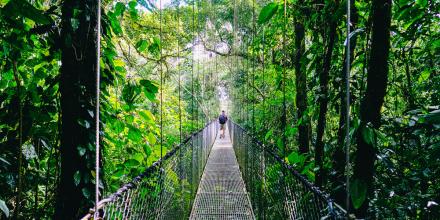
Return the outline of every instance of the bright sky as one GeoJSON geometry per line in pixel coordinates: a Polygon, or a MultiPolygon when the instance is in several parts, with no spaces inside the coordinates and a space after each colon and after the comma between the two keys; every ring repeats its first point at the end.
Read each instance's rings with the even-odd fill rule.
{"type": "Polygon", "coordinates": [[[157,8],[162,8],[166,7],[171,4],[171,0],[153,0],[150,2],[154,2],[154,3],[157,8]],[[160,3],[162,4],[161,7],[160,7],[160,3]]]}

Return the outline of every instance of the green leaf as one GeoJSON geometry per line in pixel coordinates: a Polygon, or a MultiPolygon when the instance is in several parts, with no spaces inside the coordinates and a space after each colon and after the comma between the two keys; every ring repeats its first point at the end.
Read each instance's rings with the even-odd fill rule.
{"type": "Polygon", "coordinates": [[[128,3],[129,7],[129,11],[130,15],[132,18],[137,19],[138,15],[136,8],[137,4],[137,1],[131,1],[128,3]]]}
{"type": "Polygon", "coordinates": [[[123,60],[119,59],[115,59],[114,61],[113,59],[114,66],[124,67],[125,66],[125,62],[123,60]]]}
{"type": "Polygon", "coordinates": [[[90,199],[91,198],[91,194],[89,190],[87,189],[89,188],[82,188],[82,192],[85,198],[90,199]]]}
{"type": "Polygon", "coordinates": [[[284,146],[283,142],[281,138],[278,138],[276,144],[278,148],[278,149],[283,150],[284,150],[284,146]]]}
{"type": "Polygon", "coordinates": [[[396,19],[404,21],[402,20],[408,20],[408,18],[406,17],[410,16],[412,9],[412,7],[407,7],[409,8],[406,8],[400,11],[398,15],[397,17],[396,15],[396,19]]]}
{"type": "Polygon", "coordinates": [[[75,186],[78,186],[81,180],[81,175],[79,171],[76,171],[73,177],[74,178],[74,182],[75,186]]]}
{"type": "Polygon", "coordinates": [[[5,14],[9,16],[22,16],[30,19],[39,24],[49,24],[53,23],[53,21],[50,16],[46,15],[40,10],[36,9],[32,4],[25,0],[10,0],[5,6],[2,11],[5,14]]]}
{"type": "Polygon", "coordinates": [[[266,134],[264,139],[267,141],[272,135],[273,133],[273,129],[270,129],[266,134]]]}
{"type": "Polygon", "coordinates": [[[150,147],[149,146],[145,144],[143,147],[143,149],[145,153],[147,156],[151,155],[152,151],[150,147]]]}
{"type": "Polygon", "coordinates": [[[5,202],[4,201],[0,199],[0,210],[2,210],[4,214],[5,214],[8,219],[9,216],[9,211],[8,207],[7,207],[5,202]]]}
{"type": "Polygon", "coordinates": [[[289,163],[291,164],[295,164],[301,161],[300,156],[297,152],[293,152],[289,154],[288,159],[289,163]]]}
{"type": "Polygon", "coordinates": [[[113,125],[115,130],[117,133],[121,133],[123,131],[124,127],[124,123],[119,120],[114,120],[114,121],[113,125]]]}
{"type": "Polygon", "coordinates": [[[361,131],[362,137],[365,142],[370,145],[374,145],[375,141],[374,140],[374,130],[367,125],[365,125],[362,129],[361,131]]]}
{"type": "Polygon", "coordinates": [[[133,159],[139,162],[140,163],[142,163],[144,160],[144,156],[140,153],[136,153],[133,155],[133,159]]]}
{"type": "Polygon", "coordinates": [[[130,9],[132,10],[136,10],[135,9],[137,5],[137,2],[135,1],[130,1],[128,4],[130,9]]]}
{"type": "Polygon", "coordinates": [[[137,160],[133,159],[129,159],[124,162],[124,166],[128,167],[126,168],[131,168],[139,166],[140,164],[137,160]]]}
{"type": "Polygon", "coordinates": [[[419,14],[415,17],[410,20],[403,25],[404,29],[407,29],[417,21],[423,18],[424,14],[422,13],[419,14]]]}
{"type": "Polygon", "coordinates": [[[124,169],[120,169],[118,170],[112,174],[112,177],[118,179],[122,177],[125,173],[124,169]]]}
{"type": "Polygon", "coordinates": [[[149,121],[154,121],[154,117],[152,113],[150,111],[146,110],[143,110],[139,111],[139,114],[144,120],[149,121]]]}
{"type": "Polygon", "coordinates": [[[149,80],[143,79],[142,81],[141,79],[139,83],[143,86],[144,90],[143,90],[145,95],[150,101],[154,101],[155,100],[155,96],[158,91],[158,86],[156,86],[153,82],[149,80]]]}
{"type": "Polygon", "coordinates": [[[259,15],[258,19],[258,23],[261,24],[265,23],[266,22],[271,19],[276,12],[277,12],[278,6],[276,3],[271,2],[264,7],[262,9],[259,15]]]}
{"type": "Polygon", "coordinates": [[[161,43],[159,38],[155,37],[150,40],[150,44],[148,48],[149,52],[157,56],[160,55],[160,51],[161,43]]]}
{"type": "Polygon", "coordinates": [[[79,23],[80,25],[79,19],[73,18],[71,18],[70,21],[72,29],[75,31],[79,28],[79,23]]]}
{"type": "Polygon", "coordinates": [[[125,116],[125,120],[126,120],[128,124],[132,124],[134,121],[134,116],[132,115],[127,115],[125,116]]]}
{"type": "Polygon", "coordinates": [[[291,127],[289,126],[286,131],[286,135],[291,136],[293,136],[297,134],[298,130],[298,128],[296,127],[291,127]]]}
{"type": "Polygon", "coordinates": [[[0,0],[0,7],[2,7],[6,5],[10,0],[0,0]]]}
{"type": "Polygon", "coordinates": [[[421,8],[425,8],[428,4],[428,0],[416,0],[416,4],[420,6],[421,8]]]}
{"type": "Polygon", "coordinates": [[[427,80],[428,79],[429,79],[430,74],[430,70],[427,69],[423,71],[420,75],[418,79],[418,83],[421,83],[427,80]]]}
{"type": "Polygon", "coordinates": [[[125,10],[125,5],[123,3],[119,2],[117,2],[115,6],[114,16],[115,14],[115,16],[119,16],[122,15],[125,10]]]}
{"type": "Polygon", "coordinates": [[[407,3],[411,0],[399,0],[399,5],[404,5],[409,4],[407,3]]]}
{"type": "Polygon", "coordinates": [[[430,113],[425,115],[421,118],[423,118],[423,123],[432,124],[440,124],[440,110],[436,110],[431,112],[430,113]]]}
{"type": "Polygon", "coordinates": [[[86,148],[79,146],[78,145],[77,149],[80,156],[84,156],[84,155],[86,152],[86,148]]]}
{"type": "Polygon", "coordinates": [[[157,140],[153,133],[149,133],[147,136],[147,139],[150,145],[154,145],[157,141],[157,140]]]}
{"type": "Polygon", "coordinates": [[[141,40],[136,43],[136,48],[140,51],[138,52],[142,52],[145,51],[148,47],[148,42],[145,40],[141,40]]]}
{"type": "Polygon", "coordinates": [[[85,120],[83,120],[79,119],[78,122],[78,124],[87,129],[89,129],[91,126],[89,121],[85,120]]]}
{"type": "Polygon", "coordinates": [[[122,33],[122,29],[120,25],[120,23],[117,17],[115,16],[109,16],[110,24],[114,33],[117,35],[121,34],[122,33]]]}
{"type": "Polygon", "coordinates": [[[7,165],[10,165],[10,163],[6,160],[4,158],[0,157],[0,161],[7,165]]]}
{"type": "Polygon", "coordinates": [[[131,126],[129,130],[128,135],[127,137],[131,140],[135,142],[137,142],[141,141],[142,137],[140,130],[136,128],[131,126]]]}
{"type": "Polygon", "coordinates": [[[437,40],[431,41],[431,49],[436,50],[434,49],[440,48],[440,39],[435,39],[437,40]]]}
{"type": "Polygon", "coordinates": [[[359,179],[355,179],[350,185],[350,193],[352,202],[355,209],[357,209],[361,207],[364,202],[366,198],[367,192],[367,187],[366,183],[359,179]]]}

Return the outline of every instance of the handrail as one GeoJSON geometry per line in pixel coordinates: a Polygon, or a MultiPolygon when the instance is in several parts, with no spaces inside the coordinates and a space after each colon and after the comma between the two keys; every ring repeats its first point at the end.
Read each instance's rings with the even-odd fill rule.
{"type": "MultiPolygon", "coordinates": [[[[241,126],[230,119],[230,123],[234,125],[234,127],[238,128],[244,134],[250,138],[250,141],[255,144],[265,152],[272,156],[278,163],[287,170],[298,180],[305,186],[307,190],[308,190],[320,198],[327,203],[328,211],[330,217],[333,216],[332,218],[337,218],[342,217],[346,215],[346,211],[340,206],[334,202],[330,195],[319,188],[309,181],[305,176],[301,174],[290,165],[286,163],[286,161],[282,159],[282,157],[276,152],[276,148],[273,146],[268,146],[264,144],[249,132],[241,126]]],[[[229,132],[233,132],[231,128],[229,132]]]]}
{"type": "MultiPolygon", "coordinates": [[[[168,152],[160,159],[154,162],[153,164],[146,168],[146,170],[137,176],[133,178],[130,182],[124,184],[115,192],[111,194],[105,198],[99,201],[97,206],[99,210],[103,208],[106,204],[114,201],[118,198],[122,196],[122,194],[128,191],[128,190],[136,188],[139,182],[144,179],[149,177],[156,169],[160,168],[161,163],[162,164],[170,158],[174,156],[179,149],[186,145],[196,136],[201,133],[209,126],[217,121],[213,120],[207,123],[206,123],[204,127],[194,132],[190,135],[181,143],[168,152]]],[[[90,208],[88,215],[87,213],[81,220],[87,220],[92,218],[95,212],[94,208],[90,208]]]]}
{"type": "Polygon", "coordinates": [[[308,180],[301,174],[290,165],[285,162],[279,155],[271,150],[272,149],[277,149],[272,146],[269,148],[264,145],[264,144],[251,134],[245,129],[238,124],[234,122],[230,122],[233,123],[238,127],[245,133],[250,137],[252,138],[252,140],[265,150],[267,152],[276,158],[276,160],[280,162],[285,168],[289,170],[312,191],[319,196],[326,200],[332,200],[329,194],[324,192],[318,187],[316,186],[308,180]]]}

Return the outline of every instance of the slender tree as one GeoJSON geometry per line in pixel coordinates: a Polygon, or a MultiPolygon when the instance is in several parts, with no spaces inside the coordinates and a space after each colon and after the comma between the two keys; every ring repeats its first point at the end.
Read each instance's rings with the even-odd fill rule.
{"type": "Polygon", "coordinates": [[[386,92],[388,73],[388,59],[390,44],[391,1],[392,0],[373,0],[372,5],[372,43],[368,66],[367,85],[366,92],[361,104],[361,116],[360,114],[361,124],[357,133],[357,149],[355,162],[353,187],[359,192],[366,191],[365,199],[360,206],[356,210],[356,216],[359,218],[366,218],[369,204],[369,197],[373,192],[373,186],[374,164],[376,155],[374,135],[372,135],[371,129],[378,129],[381,124],[381,110],[386,92]]]}
{"type": "MultiPolygon", "coordinates": [[[[299,151],[302,153],[307,153],[309,150],[309,126],[307,122],[308,117],[304,115],[307,109],[307,86],[306,73],[302,65],[301,60],[305,51],[305,29],[303,24],[300,20],[300,18],[296,18],[294,23],[295,43],[295,51],[293,56],[295,73],[296,75],[296,91],[297,117],[300,122],[298,126],[298,130],[299,136],[298,135],[299,151]]],[[[302,0],[298,2],[301,4],[302,0]]]]}
{"type": "MultiPolygon", "coordinates": [[[[319,169],[316,176],[315,182],[317,186],[321,186],[323,182],[324,176],[323,163],[324,149],[324,145],[323,138],[325,130],[326,124],[326,116],[328,108],[328,84],[332,58],[334,47],[335,46],[336,30],[337,26],[336,19],[330,16],[328,28],[327,33],[327,38],[328,38],[323,60],[323,64],[322,69],[319,76],[320,87],[319,102],[319,114],[317,128],[317,132],[315,150],[315,158],[316,164],[319,169]]],[[[333,7],[337,9],[337,6],[333,7]]],[[[338,4],[338,1],[335,3],[338,4]]]]}
{"type": "Polygon", "coordinates": [[[92,172],[94,163],[94,132],[93,113],[95,102],[95,86],[96,40],[96,18],[97,0],[81,0],[79,1],[64,1],[62,6],[61,53],[61,70],[60,86],[62,121],[60,146],[61,160],[61,175],[57,193],[55,219],[77,219],[82,215],[87,212],[87,208],[92,207],[93,203],[94,187],[92,172]]]}

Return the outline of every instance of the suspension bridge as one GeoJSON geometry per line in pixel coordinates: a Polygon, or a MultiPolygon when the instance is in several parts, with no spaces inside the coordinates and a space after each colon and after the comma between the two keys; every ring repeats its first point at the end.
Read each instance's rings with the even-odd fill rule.
{"type": "MultiPolygon", "coordinates": [[[[189,137],[179,145],[169,152],[160,160],[154,163],[141,174],[109,196],[99,201],[97,216],[103,219],[240,219],[340,219],[345,218],[345,212],[338,204],[334,203],[327,193],[323,192],[281,159],[273,147],[263,145],[244,129],[233,122],[228,122],[227,136],[223,139],[218,138],[218,122],[212,121],[203,128],[189,137]]],[[[83,219],[93,219],[95,212],[93,208],[83,219]]]]}
{"type": "MultiPolygon", "coordinates": [[[[266,146],[245,129],[233,122],[228,121],[226,138],[220,139],[218,133],[218,122],[214,120],[206,124],[204,128],[194,133],[162,157],[163,123],[163,87],[164,79],[162,65],[160,65],[160,121],[161,159],[155,162],[142,173],[110,195],[98,201],[99,195],[98,183],[96,185],[95,206],[81,219],[190,219],[194,220],[203,219],[209,220],[222,219],[346,219],[348,213],[332,200],[328,194],[317,187],[285,161],[275,146],[266,146]]],[[[230,49],[237,53],[238,39],[237,8],[234,1],[233,44],[230,49]]],[[[192,59],[191,83],[192,107],[194,109],[194,55],[192,59]]],[[[195,31],[195,4],[192,8],[193,40],[192,44],[196,45],[196,39],[199,33],[195,31]]],[[[256,31],[255,10],[254,0],[252,6],[252,42],[256,31]]],[[[286,116],[286,92],[284,83],[282,83],[283,99],[283,115],[286,116]]],[[[160,41],[162,41],[162,11],[160,7],[159,12],[159,21],[160,41]]],[[[286,40],[284,24],[282,41],[284,58],[286,40]]],[[[96,172],[99,173],[99,153],[96,153],[96,172]]],[[[181,78],[179,74],[179,107],[181,98],[181,78]]],[[[252,57],[252,71],[255,70],[256,57],[252,57]]],[[[96,130],[96,140],[99,140],[99,125],[96,130]]],[[[286,19],[286,1],[284,1],[284,19],[286,19]]],[[[180,55],[180,40],[176,49],[180,55]]],[[[283,67],[283,81],[286,74],[285,67],[283,67]]],[[[239,65],[236,55],[235,66],[239,65]]],[[[181,114],[178,122],[182,125],[181,114]]],[[[99,142],[95,151],[99,152],[99,142]]],[[[99,73],[96,82],[99,86],[99,73]]],[[[347,49],[350,44],[347,37],[347,49]]],[[[99,106],[97,106],[97,115],[99,115],[99,106]]],[[[285,119],[282,126],[286,128],[285,119]]],[[[179,12],[176,18],[180,21],[179,12]]],[[[347,13],[351,6],[347,5],[347,13]]],[[[96,183],[100,182],[97,175],[96,183]]],[[[159,55],[162,57],[162,48],[159,55]]],[[[95,124],[99,124],[99,118],[95,124]]],[[[350,19],[348,15],[347,24],[350,19]]],[[[348,25],[348,35],[350,30],[348,25]]]]}

